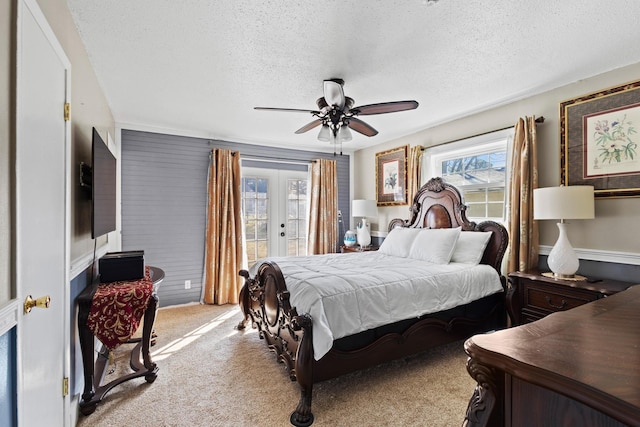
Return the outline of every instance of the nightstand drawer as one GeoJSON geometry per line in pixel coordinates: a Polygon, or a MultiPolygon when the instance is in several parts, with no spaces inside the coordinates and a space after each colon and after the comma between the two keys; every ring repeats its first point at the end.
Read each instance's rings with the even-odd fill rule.
{"type": "Polygon", "coordinates": [[[567,310],[598,299],[598,294],[576,290],[566,287],[561,288],[548,286],[539,283],[524,281],[523,295],[524,299],[523,309],[531,309],[548,313],[567,310]]]}

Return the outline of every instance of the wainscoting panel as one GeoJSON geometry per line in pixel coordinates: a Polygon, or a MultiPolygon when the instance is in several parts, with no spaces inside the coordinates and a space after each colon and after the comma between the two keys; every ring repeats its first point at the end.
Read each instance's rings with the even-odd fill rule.
{"type": "Polygon", "coordinates": [[[122,209],[122,250],[144,249],[146,263],[164,269],[165,276],[158,293],[161,306],[198,302],[201,294],[204,258],[205,216],[207,190],[206,186],[210,151],[214,148],[224,148],[240,151],[242,158],[274,161],[308,162],[316,158],[328,158],[337,160],[339,187],[339,206],[344,218],[350,218],[349,199],[350,160],[348,155],[334,157],[333,154],[279,148],[131,130],[122,130],[121,141],[122,209]],[[191,289],[185,289],[185,280],[191,280],[191,289]]]}

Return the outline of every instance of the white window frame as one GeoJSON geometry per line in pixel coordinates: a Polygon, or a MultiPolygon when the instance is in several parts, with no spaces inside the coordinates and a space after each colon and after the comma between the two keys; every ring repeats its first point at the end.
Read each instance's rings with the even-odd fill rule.
{"type": "MultiPolygon", "coordinates": [[[[506,166],[504,188],[505,199],[503,213],[503,217],[473,217],[469,216],[469,220],[476,221],[491,220],[505,224],[509,203],[509,178],[511,169],[512,147],[514,128],[512,127],[443,144],[432,147],[426,148],[423,154],[422,167],[421,173],[423,184],[433,177],[441,176],[442,172],[442,163],[448,160],[490,153],[504,149],[506,152],[506,166]]],[[[464,188],[470,189],[476,187],[471,185],[464,188]]],[[[485,187],[485,185],[479,185],[479,187],[485,187]]]]}

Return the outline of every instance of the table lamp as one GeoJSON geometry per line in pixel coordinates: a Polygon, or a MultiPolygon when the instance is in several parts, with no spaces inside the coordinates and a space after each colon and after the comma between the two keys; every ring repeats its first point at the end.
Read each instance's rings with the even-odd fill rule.
{"type": "Polygon", "coordinates": [[[594,219],[594,187],[577,185],[574,186],[567,186],[551,187],[534,189],[533,196],[533,215],[535,220],[546,220],[550,219],[561,220],[557,224],[559,231],[558,239],[548,256],[548,265],[555,278],[569,279],[574,278],[579,266],[579,260],[568,239],[564,219],[594,219]]]}
{"type": "Polygon", "coordinates": [[[371,242],[370,227],[369,223],[367,221],[367,217],[377,217],[377,205],[375,200],[368,200],[358,199],[352,201],[352,215],[355,217],[361,217],[362,219],[360,223],[358,223],[356,232],[357,238],[357,242],[361,247],[365,247],[369,246],[371,242]]]}

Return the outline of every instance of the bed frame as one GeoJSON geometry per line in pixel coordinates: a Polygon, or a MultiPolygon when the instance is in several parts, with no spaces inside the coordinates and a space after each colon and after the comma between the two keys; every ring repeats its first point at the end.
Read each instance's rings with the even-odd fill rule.
{"type": "MultiPolygon", "coordinates": [[[[261,264],[252,279],[246,270],[239,271],[245,282],[240,293],[240,307],[245,316],[237,328],[243,330],[250,317],[253,328],[258,328],[260,338],[265,340],[268,347],[276,353],[277,359],[285,365],[292,381],[297,381],[301,390],[300,400],[290,419],[294,426],[309,426],[314,422],[311,409],[313,383],[403,357],[458,340],[465,339],[474,334],[506,327],[506,312],[504,306],[504,292],[443,312],[395,323],[334,341],[332,349],[319,360],[314,360],[312,318],[307,314],[298,312],[289,302],[289,292],[280,269],[276,263],[267,261],[261,264]]],[[[466,231],[489,231],[493,233],[484,253],[481,263],[492,266],[499,272],[508,241],[507,230],[497,222],[488,221],[477,224],[468,220],[465,213],[466,208],[457,189],[438,178],[433,178],[418,191],[411,205],[411,220],[393,219],[389,225],[389,231],[395,227],[422,228],[447,228],[460,227],[466,231]]],[[[503,287],[506,292],[506,279],[500,275],[503,287]]]]}

